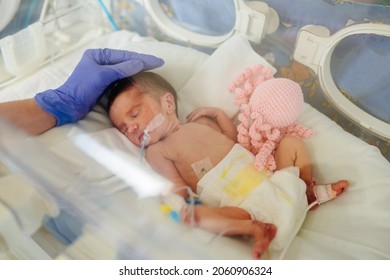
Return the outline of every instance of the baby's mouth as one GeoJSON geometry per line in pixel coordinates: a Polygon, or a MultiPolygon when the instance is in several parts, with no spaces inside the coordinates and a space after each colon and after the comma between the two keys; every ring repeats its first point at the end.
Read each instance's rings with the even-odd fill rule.
{"type": "Polygon", "coordinates": [[[141,133],[138,137],[139,141],[139,143],[142,143],[144,139],[145,135],[146,137],[145,133],[141,133]]]}
{"type": "Polygon", "coordinates": [[[145,132],[142,132],[139,136],[139,140],[140,146],[145,146],[145,147],[149,145],[151,137],[149,133],[144,131],[145,132]]]}

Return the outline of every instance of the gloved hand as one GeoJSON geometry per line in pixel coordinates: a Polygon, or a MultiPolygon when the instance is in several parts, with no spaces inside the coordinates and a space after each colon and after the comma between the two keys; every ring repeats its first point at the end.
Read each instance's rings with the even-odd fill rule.
{"type": "Polygon", "coordinates": [[[143,70],[149,70],[163,65],[164,61],[161,59],[151,55],[146,55],[122,50],[106,49],[90,49],[85,51],[80,61],[70,76],[64,84],[56,89],[52,89],[39,93],[35,96],[35,100],[43,110],[55,116],[57,126],[78,121],[84,117],[96,104],[99,97],[103,92],[106,87],[116,80],[131,76],[143,70]]]}

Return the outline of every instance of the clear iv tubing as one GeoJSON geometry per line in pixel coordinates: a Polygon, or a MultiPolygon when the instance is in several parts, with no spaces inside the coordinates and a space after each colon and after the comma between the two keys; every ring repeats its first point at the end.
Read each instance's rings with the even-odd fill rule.
{"type": "MultiPolygon", "coordinates": [[[[293,235],[291,235],[290,239],[287,243],[285,247],[283,249],[279,257],[279,261],[280,260],[284,259],[284,257],[287,251],[295,237],[298,230],[296,230],[297,232],[293,235]]],[[[314,206],[319,203],[317,202],[319,201],[314,201],[308,206],[306,212],[305,210],[305,214],[314,206]]],[[[306,216],[307,215],[303,215],[303,216],[301,220],[298,224],[300,226],[302,225],[304,220],[306,216]]]]}
{"type": "MultiPolygon", "coordinates": [[[[190,225],[193,227],[195,224],[195,213],[194,209],[195,205],[195,194],[189,186],[185,186],[177,188],[173,191],[174,193],[184,189],[187,190],[189,197],[189,206],[191,211],[190,212],[191,215],[190,220],[190,225]]],[[[169,195],[170,194],[166,195],[169,196],[169,195]]]]}
{"type": "Polygon", "coordinates": [[[142,159],[143,161],[146,146],[146,142],[149,141],[150,135],[146,132],[144,130],[144,132],[141,145],[140,161],[142,164],[142,159]]]}

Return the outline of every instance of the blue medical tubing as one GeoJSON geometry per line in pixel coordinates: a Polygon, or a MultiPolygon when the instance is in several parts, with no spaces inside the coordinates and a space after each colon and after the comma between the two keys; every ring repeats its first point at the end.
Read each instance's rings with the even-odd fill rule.
{"type": "Polygon", "coordinates": [[[119,28],[116,23],[112,16],[104,4],[102,0],[98,0],[98,2],[103,11],[107,17],[112,27],[115,31],[119,31],[119,28]]]}

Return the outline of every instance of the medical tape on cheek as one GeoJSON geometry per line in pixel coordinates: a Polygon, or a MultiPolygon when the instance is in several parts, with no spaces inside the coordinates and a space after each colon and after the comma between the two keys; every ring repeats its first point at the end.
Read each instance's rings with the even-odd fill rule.
{"type": "Polygon", "coordinates": [[[159,113],[152,119],[146,127],[144,131],[145,134],[147,134],[152,131],[154,130],[162,124],[165,120],[165,118],[163,114],[161,113],[159,113]]]}
{"type": "Polygon", "coordinates": [[[151,132],[161,125],[165,120],[165,118],[163,114],[161,113],[159,113],[150,121],[143,132],[143,136],[141,144],[141,151],[140,160],[142,161],[144,154],[145,149],[149,144],[150,140],[150,136],[149,132],[151,132]]]}

